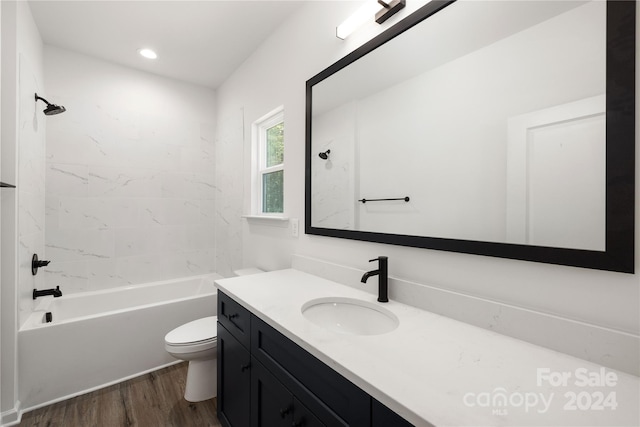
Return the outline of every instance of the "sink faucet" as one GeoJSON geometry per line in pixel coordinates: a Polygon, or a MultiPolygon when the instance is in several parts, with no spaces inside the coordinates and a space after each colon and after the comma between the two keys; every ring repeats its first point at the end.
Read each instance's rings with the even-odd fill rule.
{"type": "Polygon", "coordinates": [[[39,297],[43,296],[52,295],[55,297],[61,297],[63,292],[59,289],[59,285],[54,289],[41,290],[39,291],[36,289],[33,290],[33,298],[34,300],[39,297]]]}
{"type": "Polygon", "coordinates": [[[378,302],[388,302],[388,257],[384,256],[379,256],[379,257],[368,261],[370,262],[377,261],[379,262],[379,268],[365,273],[362,277],[361,282],[365,284],[369,277],[378,275],[378,302]]]}

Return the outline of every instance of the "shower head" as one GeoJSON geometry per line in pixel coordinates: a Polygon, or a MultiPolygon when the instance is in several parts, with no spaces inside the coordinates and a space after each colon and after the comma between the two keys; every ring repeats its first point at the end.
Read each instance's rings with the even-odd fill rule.
{"type": "Polygon", "coordinates": [[[319,157],[324,160],[327,160],[329,158],[330,150],[330,149],[324,152],[320,152],[319,154],[319,157]]]}
{"type": "Polygon", "coordinates": [[[66,111],[65,107],[49,103],[47,100],[37,95],[37,92],[35,95],[35,101],[41,100],[45,102],[47,106],[43,111],[45,115],[54,115],[62,113],[66,111]]]}
{"type": "Polygon", "coordinates": [[[62,113],[66,111],[66,109],[64,106],[60,106],[53,104],[49,104],[45,110],[43,110],[44,114],[47,115],[54,115],[62,113]]]}

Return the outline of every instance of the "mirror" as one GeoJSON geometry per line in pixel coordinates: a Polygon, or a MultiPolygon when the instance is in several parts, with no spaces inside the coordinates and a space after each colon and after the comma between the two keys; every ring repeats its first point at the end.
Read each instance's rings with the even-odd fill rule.
{"type": "Polygon", "coordinates": [[[534,1],[434,1],[307,81],[306,130],[306,233],[320,235],[624,272],[634,272],[635,1],[562,1],[546,2],[534,1]]]}

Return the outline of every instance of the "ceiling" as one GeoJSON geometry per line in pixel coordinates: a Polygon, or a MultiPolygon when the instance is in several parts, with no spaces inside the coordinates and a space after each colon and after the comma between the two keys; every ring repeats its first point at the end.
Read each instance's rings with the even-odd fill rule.
{"type": "Polygon", "coordinates": [[[112,0],[106,1],[90,0],[74,1],[39,0],[29,2],[31,11],[44,43],[95,57],[133,68],[215,89],[284,21],[302,5],[303,1],[295,0],[280,1],[264,0],[255,1],[239,0],[189,0],[167,1],[163,0],[125,1],[112,0]],[[159,58],[151,61],[138,55],[137,50],[143,47],[153,48],[157,53],[159,58]]]}

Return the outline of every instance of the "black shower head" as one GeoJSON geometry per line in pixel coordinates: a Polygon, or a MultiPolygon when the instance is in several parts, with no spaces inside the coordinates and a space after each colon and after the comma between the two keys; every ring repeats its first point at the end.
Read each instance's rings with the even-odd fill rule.
{"type": "Polygon", "coordinates": [[[327,150],[327,151],[319,153],[319,157],[324,160],[327,160],[329,156],[330,152],[330,150],[327,150]]]}
{"type": "Polygon", "coordinates": [[[60,106],[53,104],[49,104],[45,110],[43,110],[44,114],[47,115],[54,115],[62,113],[66,111],[65,107],[64,106],[60,106]]]}
{"type": "Polygon", "coordinates": [[[43,111],[45,115],[54,115],[62,113],[66,111],[65,107],[49,103],[45,98],[39,97],[36,92],[35,97],[35,101],[41,100],[45,102],[47,106],[43,111]]]}

